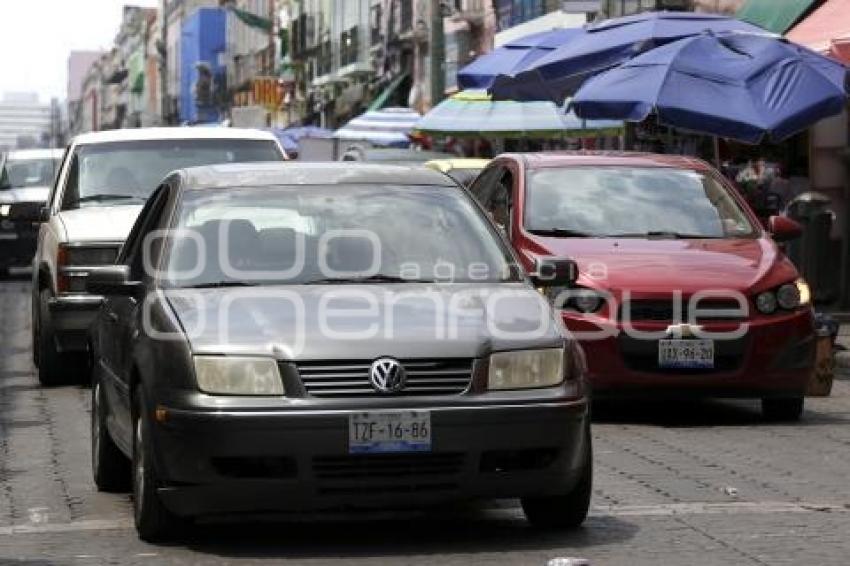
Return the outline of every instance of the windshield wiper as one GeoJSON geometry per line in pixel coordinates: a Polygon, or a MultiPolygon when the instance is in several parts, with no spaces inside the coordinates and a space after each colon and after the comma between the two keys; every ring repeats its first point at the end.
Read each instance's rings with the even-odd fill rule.
{"type": "Polygon", "coordinates": [[[137,200],[146,201],[145,197],[133,195],[113,194],[95,194],[93,195],[88,195],[77,199],[71,204],[77,204],[87,202],[101,202],[115,200],[137,200]]]}
{"type": "Polygon", "coordinates": [[[603,236],[607,238],[637,238],[660,239],[717,239],[722,237],[710,235],[681,233],[673,231],[647,231],[649,232],[637,233],[628,233],[610,234],[603,236]]]}
{"type": "Polygon", "coordinates": [[[585,238],[594,236],[594,235],[579,231],[569,229],[557,228],[549,228],[547,229],[531,229],[529,232],[536,235],[546,236],[567,237],[581,237],[585,238]]]}
{"type": "Polygon", "coordinates": [[[256,286],[258,284],[244,281],[228,280],[224,280],[222,281],[208,282],[185,286],[179,288],[186,289],[205,289],[214,288],[237,287],[249,287],[256,286]]]}
{"type": "Polygon", "coordinates": [[[374,275],[358,277],[335,277],[318,279],[305,282],[304,285],[325,284],[339,284],[376,283],[434,283],[434,279],[426,279],[406,278],[394,275],[380,274],[374,274],[374,275]]]}

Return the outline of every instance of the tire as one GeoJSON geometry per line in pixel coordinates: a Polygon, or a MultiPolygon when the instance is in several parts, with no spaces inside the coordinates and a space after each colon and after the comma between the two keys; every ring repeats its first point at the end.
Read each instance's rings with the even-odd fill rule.
{"type": "Polygon", "coordinates": [[[32,360],[35,368],[39,368],[39,311],[41,295],[37,296],[33,296],[31,300],[31,326],[32,360]]]}
{"type": "Polygon", "coordinates": [[[130,491],[131,486],[131,470],[130,461],[120,450],[114,442],[107,428],[106,423],[103,389],[99,381],[94,381],[92,388],[91,431],[92,470],[94,481],[98,491],[117,493],[130,491]]]}
{"type": "Polygon", "coordinates": [[[161,542],[172,538],[184,527],[184,521],[166,508],[162,503],[155,489],[161,485],[152,456],[153,450],[150,441],[150,422],[143,392],[140,386],[136,388],[134,396],[132,477],[134,521],[139,538],[147,542],[161,542]]]}
{"type": "Polygon", "coordinates": [[[579,527],[587,517],[591,499],[593,479],[592,449],[590,436],[588,428],[585,459],[580,478],[570,492],[560,496],[536,497],[527,497],[521,499],[522,508],[529,523],[536,528],[545,529],[573,529],[579,527]]]}
{"type": "Polygon", "coordinates": [[[804,396],[799,397],[777,398],[762,398],[762,412],[763,416],[766,420],[780,422],[789,422],[798,421],[802,414],[804,406],[804,396]]]}
{"type": "Polygon", "coordinates": [[[35,346],[38,350],[37,356],[38,362],[38,380],[42,386],[55,386],[68,382],[67,375],[68,368],[56,347],[55,332],[50,321],[50,315],[48,304],[51,292],[47,289],[43,289],[39,292],[38,301],[38,327],[36,331],[36,342],[35,346]]]}

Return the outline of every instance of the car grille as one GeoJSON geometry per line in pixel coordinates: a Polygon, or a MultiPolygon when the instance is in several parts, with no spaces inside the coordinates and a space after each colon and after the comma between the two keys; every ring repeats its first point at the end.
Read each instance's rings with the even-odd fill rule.
{"type": "Polygon", "coordinates": [[[313,459],[314,473],[318,479],[351,479],[385,477],[392,478],[415,476],[452,475],[460,472],[464,459],[464,453],[422,453],[420,454],[385,454],[330,456],[318,456],[313,459]]]}
{"type": "MultiPolygon", "coordinates": [[[[628,302],[628,312],[632,321],[674,321],[674,300],[638,299],[628,302]]],[[[724,310],[737,310],[742,307],[735,299],[705,299],[698,304],[699,311],[724,310]]],[[[719,315],[702,317],[698,320],[744,320],[746,316],[737,316],[719,315]]],[[[682,321],[689,321],[688,299],[683,297],[681,317],[682,321]]],[[[627,305],[620,305],[619,314],[619,320],[626,320],[625,311],[627,305]]]]}
{"type": "Polygon", "coordinates": [[[314,457],[313,462],[313,470],[317,480],[319,493],[325,495],[341,495],[356,496],[444,492],[458,489],[457,479],[463,468],[464,462],[464,453],[425,453],[423,454],[382,454],[314,457]]]}
{"type": "MultiPolygon", "coordinates": [[[[369,374],[372,361],[318,361],[297,363],[297,368],[302,382],[308,395],[319,397],[356,397],[385,396],[388,394],[376,392],[370,383],[369,374]]],[[[462,359],[421,359],[399,360],[406,372],[406,382],[404,388],[396,394],[404,396],[455,395],[465,392],[471,384],[473,360],[468,358],[462,359]]]]}

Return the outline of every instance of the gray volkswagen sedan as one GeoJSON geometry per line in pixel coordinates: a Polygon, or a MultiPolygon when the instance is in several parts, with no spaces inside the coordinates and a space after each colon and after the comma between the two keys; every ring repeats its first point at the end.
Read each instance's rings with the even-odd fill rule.
{"type": "Polygon", "coordinates": [[[185,520],[224,514],[418,506],[471,498],[520,498],[530,523],[550,528],[579,526],[587,514],[593,480],[583,354],[561,326],[537,287],[571,285],[576,265],[567,259],[541,258],[532,277],[525,274],[489,219],[466,192],[442,174],[423,168],[375,165],[283,163],[199,167],[172,173],[148,200],[115,264],[90,273],[88,289],[106,297],[91,334],[93,361],[92,459],[95,484],[103,491],[133,490],[136,529],[145,541],[169,537],[185,520]]]}

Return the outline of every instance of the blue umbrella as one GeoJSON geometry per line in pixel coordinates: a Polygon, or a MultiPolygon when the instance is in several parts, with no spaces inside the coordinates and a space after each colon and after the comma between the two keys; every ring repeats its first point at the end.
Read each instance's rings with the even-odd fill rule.
{"type": "Polygon", "coordinates": [[[641,121],[654,113],[662,124],[756,144],[765,136],[774,141],[780,141],[824,118],[842,112],[847,100],[846,80],[847,68],[840,63],[782,39],[763,35],[730,33],[716,35],[709,32],[681,40],[648,52],[614,69],[590,79],[573,98],[571,106],[578,116],[587,119],[614,119],[641,121]]]}
{"type": "Polygon", "coordinates": [[[395,147],[407,147],[410,143],[409,135],[421,115],[415,111],[408,108],[391,107],[378,110],[365,112],[350,121],[341,128],[334,132],[333,137],[337,139],[366,141],[376,145],[395,147]]]}
{"type": "Polygon", "coordinates": [[[479,57],[459,71],[457,76],[460,87],[464,89],[488,89],[497,75],[502,74],[511,74],[526,68],[534,62],[583,32],[580,28],[564,28],[535,33],[509,42],[479,57]]]}
{"type": "Polygon", "coordinates": [[[528,67],[513,76],[503,75],[496,78],[490,90],[496,99],[525,100],[550,100],[560,105],[588,78],[656,47],[709,30],[716,32],[735,31],[758,33],[767,33],[760,28],[751,24],[726,17],[712,14],[679,12],[646,12],[640,14],[607,20],[586,26],[583,33],[569,41],[561,47],[536,60],[528,67]]]}

